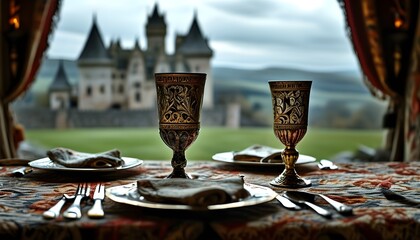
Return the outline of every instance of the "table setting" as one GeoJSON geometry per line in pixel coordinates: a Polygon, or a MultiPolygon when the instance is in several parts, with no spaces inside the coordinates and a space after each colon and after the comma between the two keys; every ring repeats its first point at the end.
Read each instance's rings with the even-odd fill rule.
{"type": "Polygon", "coordinates": [[[0,159],[0,239],[283,239],[420,239],[420,162],[405,163],[393,162],[368,163],[360,162],[335,163],[325,159],[318,160],[313,157],[297,152],[298,144],[307,132],[310,81],[270,81],[269,86],[272,94],[274,134],[284,146],[275,148],[258,144],[226,152],[215,153],[210,159],[187,161],[184,151],[197,139],[200,127],[200,111],[204,92],[205,74],[169,73],[155,74],[159,123],[159,134],[162,140],[174,152],[171,160],[147,160],[128,156],[116,149],[106,149],[99,153],[88,153],[59,146],[48,150],[44,158],[32,160],[20,159],[0,159]]]}

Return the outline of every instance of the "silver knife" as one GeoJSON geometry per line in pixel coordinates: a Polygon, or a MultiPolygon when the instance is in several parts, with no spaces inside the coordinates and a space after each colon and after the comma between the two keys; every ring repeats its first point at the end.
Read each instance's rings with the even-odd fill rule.
{"type": "Polygon", "coordinates": [[[87,212],[88,217],[93,218],[103,218],[104,216],[104,212],[102,206],[102,201],[104,200],[105,194],[105,186],[102,184],[98,184],[95,189],[94,195],[93,196],[94,204],[92,208],[87,212]]]}
{"type": "Polygon", "coordinates": [[[336,201],[322,194],[318,193],[314,193],[298,191],[286,191],[287,197],[298,198],[309,202],[314,203],[315,197],[318,196],[325,200],[327,202],[332,206],[333,206],[335,210],[341,214],[348,215],[352,215],[352,209],[351,207],[336,201]]]}
{"type": "Polygon", "coordinates": [[[276,198],[285,208],[295,210],[299,210],[302,208],[300,207],[285,197],[280,195],[277,195],[276,198]]]}
{"type": "Polygon", "coordinates": [[[346,215],[352,215],[353,213],[352,207],[346,205],[336,201],[322,194],[316,194],[319,196],[329,203],[330,205],[334,207],[335,210],[340,213],[346,215]]]}
{"type": "Polygon", "coordinates": [[[316,205],[310,202],[306,201],[298,196],[295,195],[293,191],[286,191],[286,192],[284,195],[285,198],[287,198],[293,202],[296,203],[303,205],[305,205],[313,210],[320,215],[327,218],[331,218],[332,214],[332,213],[327,210],[316,205]]]}

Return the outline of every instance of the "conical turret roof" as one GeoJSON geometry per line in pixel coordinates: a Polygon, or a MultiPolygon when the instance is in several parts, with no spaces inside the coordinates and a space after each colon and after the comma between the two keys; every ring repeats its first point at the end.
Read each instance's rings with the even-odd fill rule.
{"type": "Polygon", "coordinates": [[[69,82],[66,74],[64,68],[62,60],[59,61],[58,69],[52,83],[51,84],[49,88],[50,91],[69,91],[71,90],[71,86],[69,82]]]}
{"type": "Polygon", "coordinates": [[[164,19],[163,15],[160,15],[158,10],[158,6],[156,2],[152,13],[148,18],[147,26],[148,25],[165,25],[164,19]]]}
{"type": "Polygon", "coordinates": [[[199,55],[212,56],[213,52],[211,48],[209,46],[207,40],[203,35],[200,29],[197,18],[197,14],[195,12],[193,21],[189,31],[183,42],[180,46],[178,50],[181,53],[187,55],[199,55]]]}
{"type": "Polygon", "coordinates": [[[96,22],[96,17],[93,18],[93,23],[88,37],[83,49],[79,57],[79,60],[106,60],[110,59],[108,52],[105,46],[96,22]]]}

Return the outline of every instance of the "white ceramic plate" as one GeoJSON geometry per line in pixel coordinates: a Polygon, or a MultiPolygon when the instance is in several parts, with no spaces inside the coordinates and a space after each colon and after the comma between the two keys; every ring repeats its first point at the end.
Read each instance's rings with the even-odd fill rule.
{"type": "Polygon", "coordinates": [[[46,170],[61,171],[66,171],[87,172],[108,172],[120,170],[123,170],[135,167],[141,165],[143,162],[143,160],[127,157],[122,157],[124,164],[118,167],[114,168],[73,168],[67,167],[57,164],[53,162],[48,158],[44,158],[36,160],[29,162],[29,166],[33,167],[33,168],[46,170]]]}
{"type": "MultiPolygon", "coordinates": [[[[234,160],[233,157],[234,152],[225,152],[221,153],[218,153],[212,156],[212,159],[216,161],[221,162],[233,164],[248,165],[268,166],[279,165],[284,165],[284,163],[264,163],[249,161],[244,161],[234,160]]],[[[298,159],[296,163],[294,164],[302,164],[311,163],[316,161],[316,158],[315,158],[311,156],[300,154],[298,159]]]]}
{"type": "Polygon", "coordinates": [[[157,203],[148,201],[143,198],[140,194],[137,189],[137,182],[131,184],[112,187],[106,190],[106,196],[112,200],[116,202],[140,207],[157,209],[178,210],[197,211],[201,211],[218,210],[251,206],[271,201],[276,197],[277,193],[269,188],[248,183],[244,184],[244,188],[250,193],[250,197],[246,198],[241,201],[223,204],[211,205],[205,208],[192,207],[188,205],[171,204],[157,203]]]}

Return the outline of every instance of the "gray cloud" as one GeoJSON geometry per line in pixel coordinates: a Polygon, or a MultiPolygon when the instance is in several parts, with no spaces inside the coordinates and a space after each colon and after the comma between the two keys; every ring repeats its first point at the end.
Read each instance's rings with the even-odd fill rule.
{"type": "MultiPolygon", "coordinates": [[[[215,52],[214,65],[227,65],[243,67],[280,66],[285,65],[316,68],[357,68],[354,54],[348,38],[345,34],[344,19],[339,6],[336,0],[301,0],[297,1],[281,0],[203,0],[199,1],[189,0],[176,1],[168,0],[159,0],[159,10],[164,13],[168,26],[167,49],[172,52],[175,33],[185,34],[190,26],[195,11],[197,12],[200,25],[205,36],[208,37],[215,52]],[[306,4],[297,5],[302,2],[306,4]]],[[[112,39],[120,38],[124,46],[131,47],[135,38],[139,38],[142,46],[146,46],[144,29],[147,17],[154,5],[154,0],[141,1],[133,0],[108,1],[92,0],[72,0],[64,2],[58,27],[53,36],[53,40],[48,55],[55,57],[76,58],[80,52],[92,23],[93,14],[96,13],[100,29],[107,43],[112,39]]]]}
{"type": "Polygon", "coordinates": [[[241,0],[232,0],[228,1],[222,0],[213,0],[208,2],[208,6],[217,10],[223,12],[228,15],[235,15],[240,16],[246,18],[269,18],[276,15],[276,13],[280,11],[277,7],[279,6],[278,1],[274,0],[245,1],[241,0]]]}

